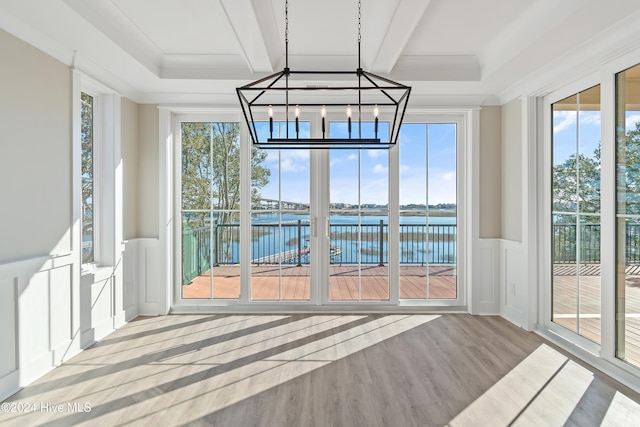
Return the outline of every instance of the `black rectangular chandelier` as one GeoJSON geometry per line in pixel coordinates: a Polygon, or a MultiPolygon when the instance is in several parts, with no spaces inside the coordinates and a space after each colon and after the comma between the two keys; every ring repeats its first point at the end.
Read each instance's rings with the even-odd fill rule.
{"type": "Polygon", "coordinates": [[[371,149],[388,149],[396,144],[406,109],[411,87],[365,71],[360,66],[361,25],[360,0],[358,4],[358,67],[352,71],[294,71],[288,67],[288,0],[285,3],[285,68],[281,71],[236,89],[253,145],[263,148],[284,149],[324,149],[328,148],[371,149]],[[317,137],[300,136],[300,111],[304,113],[315,113],[321,115],[321,132],[316,132],[317,137]],[[329,117],[340,122],[342,116],[347,127],[340,137],[331,136],[326,125],[329,117]],[[265,123],[268,114],[268,131],[258,131],[257,123],[265,123]],[[279,126],[274,130],[274,121],[286,124],[283,131],[279,126]],[[382,126],[383,121],[388,121],[388,125],[382,126]]]}

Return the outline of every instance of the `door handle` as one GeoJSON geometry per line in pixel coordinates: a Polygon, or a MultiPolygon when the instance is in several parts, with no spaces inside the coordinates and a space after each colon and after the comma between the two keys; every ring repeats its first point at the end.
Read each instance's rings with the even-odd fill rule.
{"type": "Polygon", "coordinates": [[[328,216],[324,218],[326,223],[325,226],[325,237],[328,239],[330,239],[330,219],[328,216]]]}

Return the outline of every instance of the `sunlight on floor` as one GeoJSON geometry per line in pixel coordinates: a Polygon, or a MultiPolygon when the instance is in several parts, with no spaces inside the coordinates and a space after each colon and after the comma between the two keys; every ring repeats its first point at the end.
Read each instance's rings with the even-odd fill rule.
{"type": "MultiPolygon", "coordinates": [[[[18,404],[53,400],[64,404],[78,402],[101,402],[91,408],[91,424],[116,421],[120,423],[141,422],[153,424],[174,425],[186,423],[249,398],[372,346],[440,317],[436,315],[388,315],[379,317],[364,315],[323,315],[298,318],[287,316],[256,316],[224,317],[203,323],[196,317],[184,323],[199,329],[180,336],[181,330],[164,329],[161,324],[150,330],[145,325],[145,320],[134,322],[121,331],[122,336],[104,339],[95,349],[89,349],[29,387],[24,395],[12,400],[18,404]],[[122,382],[122,371],[127,372],[127,381],[122,382]],[[59,402],[61,394],[65,396],[65,402],[59,402]],[[237,335],[238,327],[244,332],[237,335]],[[172,344],[178,338],[179,345],[172,344]]],[[[73,425],[87,420],[82,414],[67,414],[48,417],[63,425],[73,425]]],[[[0,421],[21,425],[29,424],[31,414],[6,414],[0,421]]]]}
{"type": "MultiPolygon", "coordinates": [[[[450,422],[451,427],[459,426],[476,425],[480,419],[487,425],[564,425],[572,415],[594,381],[594,374],[550,347],[543,344],[450,422]]],[[[623,395],[617,396],[610,404],[608,413],[616,414],[602,425],[640,425],[640,405],[623,395]],[[621,423],[621,413],[626,421],[621,423]]]]}

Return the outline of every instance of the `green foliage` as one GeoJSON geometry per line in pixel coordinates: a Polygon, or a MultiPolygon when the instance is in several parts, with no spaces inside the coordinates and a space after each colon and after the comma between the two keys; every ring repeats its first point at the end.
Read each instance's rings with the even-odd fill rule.
{"type": "Polygon", "coordinates": [[[621,214],[631,214],[636,215],[640,214],[640,122],[636,122],[635,129],[630,130],[621,138],[625,143],[617,143],[616,177],[617,189],[617,211],[621,214]]]}
{"type": "MultiPolygon", "coordinates": [[[[582,213],[600,213],[601,182],[600,178],[601,158],[601,151],[598,147],[590,157],[580,154],[573,154],[561,164],[553,166],[553,212],[582,213]]],[[[616,173],[618,214],[640,214],[640,122],[635,124],[635,129],[620,132],[617,144],[616,157],[616,173]]],[[[573,223],[575,219],[559,216],[555,223],[562,222],[564,218],[573,223]]],[[[587,221],[599,222],[599,218],[586,217],[587,221]]]]}
{"type": "MultiPolygon", "coordinates": [[[[189,221],[192,227],[204,226],[210,211],[219,211],[217,219],[219,224],[227,224],[238,221],[237,213],[224,211],[240,209],[240,131],[238,123],[219,123],[190,122],[182,124],[182,210],[200,210],[204,212],[189,214],[189,221]]],[[[267,153],[252,147],[251,174],[252,199],[260,199],[259,190],[269,183],[270,171],[264,164],[267,153]]]]}
{"type": "Polygon", "coordinates": [[[588,157],[582,154],[572,154],[564,163],[553,166],[553,211],[557,212],[586,213],[600,213],[600,148],[594,151],[594,157],[588,157]]]}

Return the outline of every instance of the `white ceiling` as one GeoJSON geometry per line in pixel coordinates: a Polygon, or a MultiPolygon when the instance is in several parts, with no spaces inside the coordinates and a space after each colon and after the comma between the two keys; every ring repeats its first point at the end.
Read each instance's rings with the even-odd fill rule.
{"type": "MultiPolygon", "coordinates": [[[[535,84],[540,86],[564,73],[575,77],[593,70],[616,50],[640,43],[640,0],[362,0],[362,65],[363,69],[413,85],[412,102],[417,105],[474,104],[493,104],[509,100],[510,95],[535,84]]],[[[282,69],[285,59],[284,26],[284,0],[0,0],[0,26],[42,50],[108,84],[137,102],[206,104],[235,102],[235,87],[282,69]]],[[[315,69],[354,70],[357,65],[357,0],[289,0],[289,65],[294,70],[315,69]]]]}

